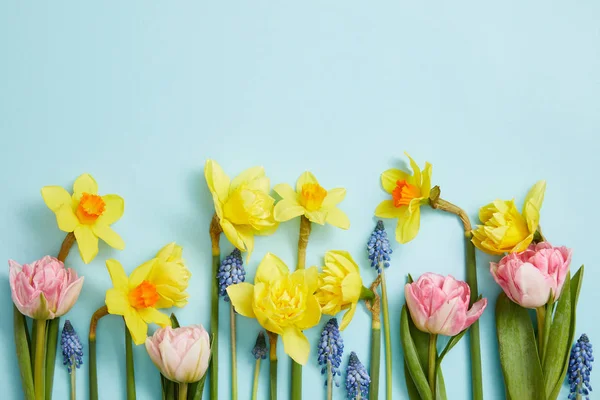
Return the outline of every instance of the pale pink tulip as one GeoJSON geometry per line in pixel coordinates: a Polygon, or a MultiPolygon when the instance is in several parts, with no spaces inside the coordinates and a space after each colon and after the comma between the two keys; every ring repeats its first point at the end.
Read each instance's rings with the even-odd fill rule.
{"type": "Polygon", "coordinates": [[[512,253],[502,258],[499,263],[490,263],[490,270],[495,280],[501,287],[507,296],[514,302],[526,308],[537,308],[546,304],[550,298],[555,302],[560,296],[565,278],[568,272],[571,259],[572,251],[565,247],[554,247],[547,242],[542,242],[535,245],[530,245],[525,251],[518,253],[512,253]]]}
{"type": "Polygon", "coordinates": [[[487,305],[487,299],[484,298],[474,303],[469,311],[470,289],[467,283],[457,280],[451,276],[446,277],[433,273],[426,273],[415,282],[405,285],[405,298],[412,319],[417,328],[424,332],[449,336],[454,336],[470,326],[480,317],[487,305]]]}
{"type": "Polygon", "coordinates": [[[148,337],[145,343],[147,351],[152,361],[165,377],[172,381],[182,383],[191,383],[199,381],[204,375],[208,367],[211,352],[209,335],[202,325],[194,325],[187,327],[182,327],[174,329],[168,326],[157,330],[152,337],[148,337]]]}
{"type": "Polygon", "coordinates": [[[9,260],[9,278],[13,302],[21,313],[35,319],[42,320],[54,319],[67,313],[73,306],[78,298],[83,285],[84,277],[78,277],[74,270],[65,268],[64,263],[51,256],[47,256],[30,264],[20,265],[13,260],[9,260]]]}

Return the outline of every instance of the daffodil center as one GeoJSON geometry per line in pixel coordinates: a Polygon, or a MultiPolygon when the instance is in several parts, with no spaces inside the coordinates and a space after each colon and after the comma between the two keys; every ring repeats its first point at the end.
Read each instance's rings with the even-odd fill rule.
{"type": "Polygon", "coordinates": [[[83,193],[78,206],[77,205],[76,214],[79,220],[83,223],[87,224],[91,224],[95,222],[103,213],[105,211],[106,205],[101,196],[95,194],[83,193]]]}
{"type": "Polygon", "coordinates": [[[281,322],[288,320],[292,320],[302,314],[304,307],[305,298],[304,293],[300,287],[296,284],[287,279],[276,282],[271,288],[270,297],[276,311],[277,319],[281,322]]]}
{"type": "Polygon", "coordinates": [[[309,211],[313,211],[318,210],[321,206],[327,194],[327,191],[317,183],[307,183],[302,186],[302,189],[300,199],[300,204],[309,211]]]}
{"type": "Polygon", "coordinates": [[[392,192],[392,196],[395,207],[400,207],[405,205],[409,205],[412,199],[417,198],[421,196],[421,192],[420,188],[407,182],[406,180],[398,180],[395,187],[392,192]]]}
{"type": "Polygon", "coordinates": [[[144,280],[135,288],[129,292],[128,296],[129,302],[133,307],[137,309],[141,309],[145,308],[152,307],[158,302],[159,296],[155,285],[149,282],[144,280]]]}

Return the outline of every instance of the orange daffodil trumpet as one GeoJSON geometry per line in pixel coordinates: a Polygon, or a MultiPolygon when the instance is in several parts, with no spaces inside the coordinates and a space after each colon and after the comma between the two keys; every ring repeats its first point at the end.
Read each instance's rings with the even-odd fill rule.
{"type": "Polygon", "coordinates": [[[274,211],[275,220],[282,222],[292,219],[299,216],[304,216],[310,221],[322,225],[326,223],[344,229],[348,229],[351,224],[346,214],[336,206],[345,198],[346,193],[346,189],[342,188],[335,188],[328,191],[321,186],[313,174],[307,171],[298,178],[295,191],[289,184],[279,184],[274,187],[275,192],[282,198],[276,205],[274,211]]]}
{"type": "Polygon", "coordinates": [[[124,250],[125,244],[121,237],[111,229],[111,225],[120,219],[124,211],[124,201],[119,195],[111,194],[102,196],[98,194],[98,186],[92,175],[84,174],[75,179],[72,196],[62,186],[46,186],[41,189],[42,196],[47,206],[55,213],[59,229],[65,232],[73,232],[79,247],[79,251],[84,263],[88,264],[94,259],[98,252],[98,237],[114,248],[124,250]]]}
{"type": "Polygon", "coordinates": [[[275,232],[278,224],[273,217],[273,209],[275,201],[270,195],[270,180],[265,175],[264,167],[254,167],[246,170],[231,181],[220,166],[214,160],[207,160],[204,169],[206,182],[213,198],[215,211],[224,234],[233,245],[242,251],[248,251],[248,259],[254,247],[254,235],[269,235],[275,232]]]}
{"type": "Polygon", "coordinates": [[[107,260],[106,264],[114,287],[106,292],[106,305],[110,314],[122,315],[136,345],[144,344],[147,336],[148,323],[155,323],[162,327],[170,326],[171,322],[168,315],[161,313],[158,309],[169,308],[173,306],[182,307],[187,304],[188,293],[185,292],[191,274],[181,258],[181,247],[172,242],[159,251],[155,257],[139,266],[127,277],[121,264],[115,260],[107,260]]]}
{"type": "Polygon", "coordinates": [[[397,169],[389,169],[382,173],[381,178],[381,182],[384,190],[392,196],[392,200],[385,200],[380,203],[374,212],[376,216],[382,218],[398,218],[398,223],[396,229],[396,240],[400,243],[405,243],[409,242],[415,238],[419,230],[420,224],[420,206],[429,204],[429,197],[431,189],[431,179],[432,165],[426,161],[425,167],[422,171],[415,161],[406,153],[405,154],[409,159],[413,174],[397,169]]]}
{"type": "Polygon", "coordinates": [[[292,273],[283,261],[271,253],[267,253],[257,268],[254,285],[246,282],[229,286],[227,292],[236,311],[245,317],[256,318],[260,325],[269,331],[282,337],[285,351],[293,360],[302,365],[307,362],[310,350],[310,344],[302,331],[317,325],[321,317],[321,309],[315,293],[318,287],[318,272],[316,267],[296,270],[292,273]]]}

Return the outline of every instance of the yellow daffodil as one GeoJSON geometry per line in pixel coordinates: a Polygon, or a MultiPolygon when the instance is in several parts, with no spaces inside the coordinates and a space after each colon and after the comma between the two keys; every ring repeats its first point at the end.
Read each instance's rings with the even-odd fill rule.
{"type": "Polygon", "coordinates": [[[286,264],[275,255],[268,253],[263,259],[257,268],[254,285],[246,282],[229,286],[227,292],[232,303],[239,314],[251,318],[256,318],[260,325],[269,331],[282,336],[285,351],[293,360],[302,365],[307,362],[310,350],[310,344],[302,331],[317,325],[321,317],[321,308],[314,294],[318,285],[318,272],[316,267],[297,270],[291,274],[286,264]]]}
{"type": "Polygon", "coordinates": [[[232,180],[226,175],[221,167],[214,160],[208,160],[205,165],[205,178],[213,198],[216,213],[224,234],[234,246],[242,251],[247,251],[249,258],[254,246],[254,235],[269,235],[275,232],[278,225],[273,218],[273,209],[275,200],[270,196],[270,182],[264,171],[264,167],[254,167],[248,169],[232,180]]]}
{"type": "Polygon", "coordinates": [[[317,299],[320,303],[322,312],[328,315],[335,315],[342,310],[347,310],[344,315],[340,325],[340,329],[344,330],[353,318],[362,291],[363,285],[358,266],[349,253],[345,251],[337,250],[327,252],[324,257],[325,265],[319,275],[319,288],[316,293],[317,299]]]}
{"type": "Polygon", "coordinates": [[[143,344],[147,336],[148,323],[155,323],[162,327],[170,325],[170,320],[168,315],[161,313],[158,309],[169,308],[173,306],[182,307],[187,303],[188,295],[186,291],[191,274],[181,258],[181,247],[173,243],[166,246],[152,259],[139,266],[127,277],[121,264],[116,260],[107,260],[106,264],[114,287],[107,291],[105,301],[109,314],[122,315],[136,345],[143,344]]]}
{"type": "Polygon", "coordinates": [[[411,175],[407,172],[396,169],[389,169],[382,173],[381,178],[382,185],[385,191],[393,196],[391,200],[385,200],[379,204],[375,211],[375,216],[383,218],[398,218],[398,222],[396,230],[396,240],[400,243],[406,243],[414,239],[419,231],[420,223],[420,206],[429,203],[429,196],[431,189],[431,177],[432,165],[426,161],[424,170],[420,170],[415,161],[406,153],[405,154],[409,159],[413,174],[411,175]]]}
{"type": "Polygon", "coordinates": [[[479,214],[482,224],[472,231],[473,235],[472,242],[481,250],[492,255],[524,251],[532,241],[539,225],[540,211],[543,202],[546,185],[546,181],[538,181],[530,190],[525,199],[522,214],[518,211],[513,200],[497,200],[481,208],[479,214]]]}
{"type": "Polygon", "coordinates": [[[282,222],[303,215],[312,222],[322,225],[328,223],[334,226],[344,229],[348,229],[350,225],[349,219],[345,213],[340,210],[337,206],[345,197],[346,193],[346,189],[342,188],[335,188],[328,191],[323,188],[312,173],[306,171],[301,175],[297,181],[295,191],[289,184],[280,184],[275,186],[274,189],[282,199],[276,204],[274,212],[275,220],[282,222]]]}
{"type": "Polygon", "coordinates": [[[114,248],[123,250],[125,245],[121,237],[111,229],[110,225],[120,219],[124,210],[124,201],[119,195],[111,194],[102,196],[98,195],[98,186],[92,175],[84,174],[75,179],[72,196],[61,186],[45,186],[41,191],[45,203],[56,215],[58,226],[63,232],[74,232],[82,259],[86,264],[92,261],[98,253],[98,237],[114,248]]]}

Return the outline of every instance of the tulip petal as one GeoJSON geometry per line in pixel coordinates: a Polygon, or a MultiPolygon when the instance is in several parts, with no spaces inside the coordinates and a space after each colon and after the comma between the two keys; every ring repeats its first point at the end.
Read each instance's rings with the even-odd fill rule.
{"type": "Polygon", "coordinates": [[[94,259],[98,252],[98,238],[93,232],[90,226],[86,225],[78,225],[74,231],[80,254],[85,264],[89,263],[94,259]]]}
{"type": "Polygon", "coordinates": [[[133,342],[137,345],[140,345],[144,343],[147,336],[148,327],[142,318],[134,308],[131,308],[125,313],[124,317],[126,325],[132,337],[133,342]]]}
{"type": "Polygon", "coordinates": [[[550,287],[546,281],[546,279],[538,269],[533,265],[529,263],[523,263],[516,272],[514,278],[514,283],[518,286],[520,293],[520,298],[517,298],[517,303],[526,308],[536,308],[546,304],[550,295],[550,287]]]}
{"type": "Polygon", "coordinates": [[[56,211],[56,216],[57,222],[59,229],[65,232],[73,232],[79,224],[79,220],[75,214],[70,204],[65,204],[56,211]]]}
{"type": "Polygon", "coordinates": [[[418,233],[420,226],[420,208],[415,209],[411,214],[408,210],[407,206],[403,215],[398,220],[396,231],[396,240],[400,243],[404,244],[409,242],[415,238],[418,233]]]}
{"type": "Polygon", "coordinates": [[[157,260],[158,259],[152,259],[145,262],[133,270],[129,277],[129,288],[131,289],[136,287],[140,285],[144,280],[148,280],[150,274],[157,260]]]}
{"type": "Polygon", "coordinates": [[[321,308],[318,301],[314,295],[310,295],[307,300],[306,307],[303,319],[296,324],[298,328],[303,330],[308,329],[318,324],[320,320],[321,316],[321,308]]]}
{"type": "Polygon", "coordinates": [[[427,320],[429,316],[424,306],[415,292],[414,288],[414,284],[410,284],[406,283],[405,286],[405,297],[407,306],[410,312],[410,315],[413,322],[418,329],[424,332],[428,332],[426,326],[427,320]]]}
{"type": "Polygon", "coordinates": [[[245,282],[237,284],[231,285],[227,288],[227,293],[230,299],[231,303],[239,314],[249,318],[256,318],[255,314],[253,310],[254,287],[252,284],[245,282]]]}
{"type": "Polygon", "coordinates": [[[210,159],[206,161],[204,170],[205,176],[206,181],[210,191],[217,196],[217,199],[223,204],[228,197],[230,182],[229,178],[218,163],[210,159]]]}
{"type": "MultiPolygon", "coordinates": [[[[241,185],[256,180],[265,176],[265,169],[261,166],[252,167],[247,169],[242,172],[232,180],[229,189],[229,193],[231,193],[241,185]]],[[[267,187],[268,185],[268,179],[267,181],[267,187]]]]}
{"type": "Polygon", "coordinates": [[[202,371],[200,367],[202,359],[201,355],[203,351],[207,352],[207,349],[203,349],[203,345],[202,341],[198,340],[193,343],[190,349],[183,354],[180,362],[175,371],[175,376],[178,382],[189,383],[195,382],[201,379],[202,375],[202,371]]]}
{"type": "Polygon", "coordinates": [[[124,202],[123,198],[117,195],[113,194],[102,196],[102,200],[104,201],[105,205],[105,209],[101,216],[98,218],[97,223],[108,225],[112,224],[119,220],[122,216],[124,212],[124,202]]]}
{"type": "Polygon", "coordinates": [[[302,192],[303,185],[310,183],[314,184],[318,184],[318,182],[316,178],[311,172],[307,171],[304,171],[298,179],[296,185],[296,190],[297,194],[302,192]]]}
{"type": "Polygon", "coordinates": [[[44,201],[48,208],[54,212],[56,212],[64,205],[71,205],[72,200],[71,196],[63,187],[59,186],[46,186],[41,189],[41,193],[44,201]]]}
{"type": "Polygon", "coordinates": [[[308,340],[304,334],[296,327],[285,327],[282,337],[284,346],[284,351],[295,361],[299,364],[304,365],[307,363],[310,350],[310,345],[308,340]]]}
{"type": "MultiPolygon", "coordinates": [[[[466,306],[459,297],[454,297],[452,298],[445,298],[445,301],[436,311],[432,313],[426,324],[427,332],[449,336],[453,336],[462,331],[465,324],[466,316],[466,306]]],[[[434,296],[439,294],[434,292],[434,296]]],[[[440,292],[439,296],[444,296],[440,292]]]]}
{"type": "Polygon", "coordinates": [[[114,288],[123,291],[127,291],[129,287],[129,280],[120,262],[114,259],[110,259],[106,261],[106,265],[111,278],[112,283],[114,288]]]}
{"type": "Polygon", "coordinates": [[[470,310],[468,310],[463,328],[463,330],[469,328],[474,322],[478,320],[484,311],[487,306],[487,298],[482,298],[473,304],[470,310]]]}
{"type": "Polygon", "coordinates": [[[388,169],[381,174],[381,183],[384,189],[387,193],[391,194],[397,185],[397,181],[405,180],[409,178],[410,174],[400,170],[396,169],[388,169]]]}
{"type": "Polygon", "coordinates": [[[64,291],[61,296],[59,300],[57,309],[55,313],[56,317],[59,317],[67,313],[73,307],[79,296],[84,282],[84,277],[80,277],[70,284],[64,291]]]}
{"type": "Polygon", "coordinates": [[[79,194],[84,193],[93,194],[97,194],[98,190],[98,185],[94,178],[89,174],[86,173],[81,175],[75,180],[73,188],[73,192],[79,194]]]}
{"type": "Polygon", "coordinates": [[[131,307],[127,295],[127,293],[117,289],[111,288],[106,291],[105,299],[105,303],[107,307],[110,314],[117,315],[126,315],[129,311],[131,307]]]}
{"type": "Polygon", "coordinates": [[[294,218],[304,214],[306,210],[296,200],[292,199],[283,199],[276,204],[274,208],[274,217],[276,221],[282,222],[287,221],[294,218]]]}
{"type": "Polygon", "coordinates": [[[407,206],[395,207],[393,200],[383,200],[377,207],[375,211],[375,216],[382,218],[398,218],[402,216],[407,208],[407,206]]]}
{"type": "Polygon", "coordinates": [[[281,259],[275,255],[271,253],[267,253],[263,259],[260,263],[257,269],[255,276],[255,283],[262,282],[270,282],[277,279],[283,275],[289,274],[289,269],[285,263],[281,259]]]}
{"type": "Polygon", "coordinates": [[[343,330],[342,331],[348,326],[352,319],[355,313],[357,307],[357,303],[352,303],[350,307],[344,314],[342,318],[342,320],[340,324],[340,330],[343,330]]]}
{"type": "Polygon", "coordinates": [[[343,201],[346,195],[346,188],[335,188],[328,191],[327,194],[322,203],[322,207],[326,208],[333,207],[337,205],[342,201],[343,201]]]}
{"type": "Polygon", "coordinates": [[[324,225],[326,221],[327,216],[327,212],[322,210],[316,210],[314,211],[307,211],[305,212],[305,216],[312,222],[322,225],[324,225]]]}
{"type": "Polygon", "coordinates": [[[347,303],[353,303],[357,302],[360,297],[361,291],[363,286],[361,277],[358,272],[354,272],[349,274],[343,279],[341,287],[342,291],[342,300],[347,303]]]}
{"type": "Polygon", "coordinates": [[[108,225],[97,223],[92,226],[94,234],[104,241],[110,246],[116,249],[121,250],[125,249],[125,244],[122,238],[111,228],[108,225]]]}
{"type": "Polygon", "coordinates": [[[151,323],[155,323],[162,327],[171,326],[171,321],[169,316],[159,311],[153,307],[146,307],[148,308],[137,309],[138,313],[147,324],[151,323]]]}
{"type": "Polygon", "coordinates": [[[296,202],[298,201],[298,195],[290,185],[286,183],[282,183],[275,186],[274,186],[273,190],[283,199],[292,200],[296,202]]]}
{"type": "Polygon", "coordinates": [[[326,222],[333,226],[343,229],[347,230],[350,226],[350,222],[348,216],[342,211],[338,207],[333,207],[328,209],[327,208],[326,222]]]}

